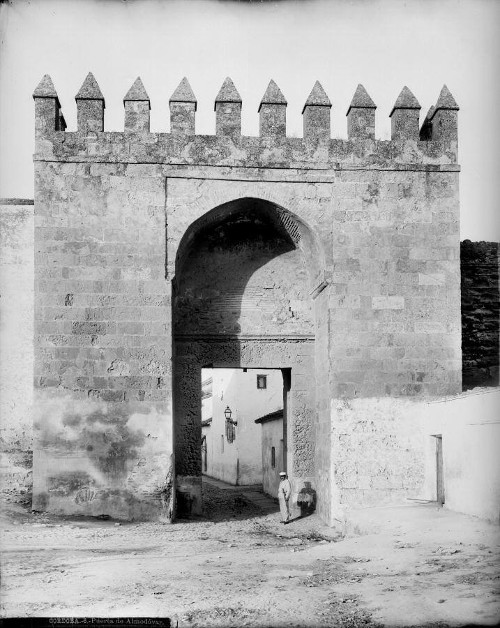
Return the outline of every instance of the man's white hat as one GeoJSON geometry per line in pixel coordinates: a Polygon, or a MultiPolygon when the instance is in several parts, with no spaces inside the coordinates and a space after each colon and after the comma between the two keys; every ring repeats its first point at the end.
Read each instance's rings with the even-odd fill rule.
{"type": "Polygon", "coordinates": [[[287,473],[283,471],[278,474],[281,476],[286,476],[287,474],[287,473]]]}

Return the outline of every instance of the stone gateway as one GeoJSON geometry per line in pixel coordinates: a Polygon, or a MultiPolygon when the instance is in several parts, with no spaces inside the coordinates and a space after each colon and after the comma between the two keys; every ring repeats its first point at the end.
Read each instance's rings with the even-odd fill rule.
{"type": "Polygon", "coordinates": [[[171,519],[177,515],[201,513],[201,368],[282,368],[284,380],[284,443],[293,517],[300,513],[296,499],[305,486],[316,492],[317,512],[328,524],[340,519],[348,506],[390,503],[428,494],[428,436],[422,432],[418,418],[422,403],[461,391],[460,257],[457,146],[457,104],[445,86],[419,129],[419,102],[406,86],[391,110],[392,140],[375,139],[375,104],[360,84],[347,111],[348,140],[331,139],[330,100],[317,81],[303,107],[304,138],[286,137],[286,99],[272,80],[260,103],[260,137],[241,136],[242,98],[228,77],[215,99],[215,135],[195,135],[196,98],[185,78],[170,99],[170,133],[150,133],[150,100],[139,77],[124,97],[124,132],[104,131],[105,99],[91,73],[76,96],[78,131],[68,133],[54,85],[47,74],[34,92],[36,120],[35,179],[35,360],[33,509],[62,514],[106,515],[127,519],[171,519]]]}

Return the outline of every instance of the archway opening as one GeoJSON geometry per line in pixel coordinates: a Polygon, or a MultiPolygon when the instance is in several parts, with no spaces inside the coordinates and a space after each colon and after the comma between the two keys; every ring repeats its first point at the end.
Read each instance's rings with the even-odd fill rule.
{"type": "Polygon", "coordinates": [[[288,452],[288,470],[291,477],[311,479],[314,475],[315,397],[314,342],[316,328],[313,295],[320,273],[321,263],[314,237],[296,216],[271,203],[259,199],[243,198],[216,208],[194,223],[181,240],[176,259],[176,273],[173,286],[174,370],[174,431],[178,514],[202,514],[202,495],[201,480],[203,471],[202,386],[202,368],[265,369],[286,369],[292,373],[287,399],[290,427],[284,437],[284,450],[288,452]]]}

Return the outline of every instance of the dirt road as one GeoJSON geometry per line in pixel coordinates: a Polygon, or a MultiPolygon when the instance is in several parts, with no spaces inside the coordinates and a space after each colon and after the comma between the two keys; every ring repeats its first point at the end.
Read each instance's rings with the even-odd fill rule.
{"type": "Polygon", "coordinates": [[[146,616],[171,617],[181,627],[230,626],[295,627],[422,626],[495,625],[500,619],[499,528],[476,519],[451,513],[431,505],[411,504],[397,508],[366,509],[357,513],[345,539],[339,532],[324,526],[315,515],[283,526],[277,512],[266,512],[238,491],[221,491],[213,486],[206,486],[206,517],[197,521],[181,521],[173,525],[154,523],[120,523],[104,520],[63,520],[29,512],[11,504],[4,507],[2,531],[2,616],[146,616]]]}

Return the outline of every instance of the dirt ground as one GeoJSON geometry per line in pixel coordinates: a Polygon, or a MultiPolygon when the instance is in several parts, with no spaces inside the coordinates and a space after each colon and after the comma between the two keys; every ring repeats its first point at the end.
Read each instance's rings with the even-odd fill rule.
{"type": "Polygon", "coordinates": [[[241,626],[264,627],[318,627],[433,626],[496,625],[500,620],[499,527],[474,518],[452,513],[431,504],[410,503],[401,507],[364,509],[352,513],[352,521],[346,530],[334,530],[323,525],[315,515],[282,526],[277,508],[274,512],[264,511],[245,497],[245,491],[223,491],[208,483],[205,487],[206,516],[195,521],[180,521],[172,525],[156,523],[127,523],[96,519],[60,519],[42,514],[33,514],[19,505],[5,504],[2,510],[2,617],[138,616],[169,617],[180,627],[241,626]]]}

